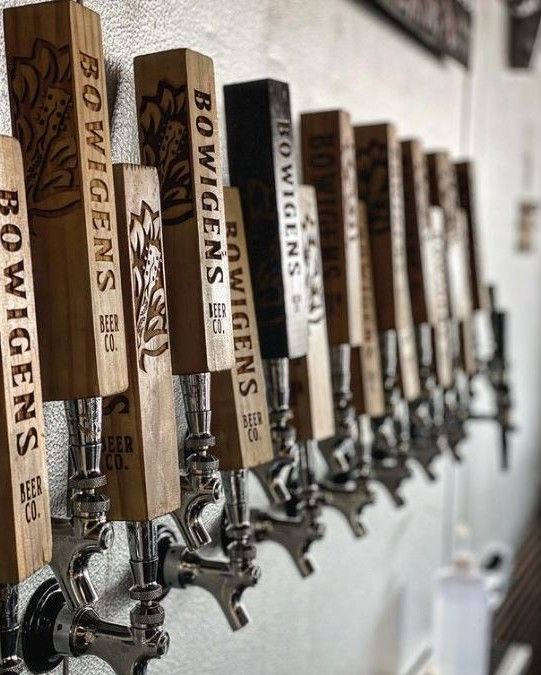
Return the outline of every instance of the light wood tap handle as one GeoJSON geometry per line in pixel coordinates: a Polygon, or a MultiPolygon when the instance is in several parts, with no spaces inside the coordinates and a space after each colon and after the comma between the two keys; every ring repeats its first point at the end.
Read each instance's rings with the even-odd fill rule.
{"type": "Polygon", "coordinates": [[[175,49],[136,57],[134,62],[141,159],[143,164],[156,167],[160,182],[167,283],[170,290],[169,299],[170,331],[173,374],[192,374],[224,370],[234,366],[228,263],[227,259],[221,161],[213,62],[211,58],[188,49],[175,49]]]}
{"type": "Polygon", "coordinates": [[[173,511],[180,506],[177,441],[169,339],[158,175],[154,168],[117,163],[114,169],[120,256],[129,376],[130,385],[127,391],[120,395],[105,398],[103,402],[103,437],[102,468],[108,479],[107,491],[111,504],[109,516],[111,520],[148,521],[173,511]]]}
{"type": "Polygon", "coordinates": [[[449,313],[446,271],[446,246],[443,222],[431,212],[427,162],[421,142],[415,139],[401,142],[404,183],[408,269],[414,316],[419,323],[427,321],[433,327],[434,345],[434,357],[438,381],[444,388],[450,387],[453,381],[452,368],[452,356],[448,323],[449,313]]]}
{"type": "Polygon", "coordinates": [[[329,339],[331,345],[349,344],[357,347],[361,342],[361,300],[359,292],[360,284],[360,253],[358,215],[358,199],[356,175],[354,135],[349,113],[340,110],[301,114],[302,153],[304,181],[316,189],[325,287],[325,298],[329,339]]]}
{"type": "Polygon", "coordinates": [[[230,371],[223,371],[213,375],[211,391],[214,433],[217,439],[217,455],[220,461],[220,469],[230,471],[252,468],[271,461],[273,457],[265,379],[260,351],[243,217],[239,191],[232,187],[224,187],[224,196],[230,280],[235,367],[230,371]]]}
{"type": "Polygon", "coordinates": [[[408,283],[404,218],[401,154],[396,129],[392,124],[355,126],[359,199],[365,203],[374,276],[374,288],[378,327],[380,331],[393,329],[397,332],[402,388],[407,400],[415,400],[420,395],[420,385],[415,336],[408,283]]]}
{"type": "Polygon", "coordinates": [[[360,201],[358,210],[361,254],[361,287],[360,294],[362,299],[363,315],[362,327],[363,325],[362,345],[351,350],[351,388],[353,396],[352,402],[358,414],[366,414],[372,417],[382,417],[385,413],[385,396],[379,338],[374,292],[374,273],[371,260],[370,241],[367,222],[365,204],[360,201]]]}
{"type": "Polygon", "coordinates": [[[305,266],[308,312],[308,350],[306,355],[292,360],[290,366],[291,407],[297,432],[297,438],[302,441],[327,439],[334,435],[335,431],[331,369],[327,329],[326,302],[323,279],[323,265],[321,257],[320,238],[316,192],[312,186],[303,185],[299,187],[299,204],[305,266]]]}
{"type": "Polygon", "coordinates": [[[0,493],[0,512],[2,516],[2,553],[0,557],[0,584],[17,583],[25,579],[50,561],[52,548],[46,454],[34,295],[34,288],[22,158],[19,143],[11,137],[0,136],[0,263],[3,281],[0,285],[0,348],[2,381],[0,401],[0,474],[3,478],[0,493]]]}
{"type": "Polygon", "coordinates": [[[98,14],[71,0],[48,1],[4,10],[4,22],[11,114],[14,133],[21,143],[24,163],[36,291],[36,303],[44,400],[75,399],[113,394],[124,390],[128,385],[111,158],[109,123],[100,21],[98,14]]]}
{"type": "Polygon", "coordinates": [[[468,247],[469,249],[466,216],[459,204],[456,177],[453,165],[447,152],[437,152],[428,154],[430,190],[432,206],[441,208],[445,227],[447,270],[451,316],[459,324],[462,362],[465,371],[470,375],[476,373],[476,367],[472,320],[473,316],[472,297],[468,247]]]}

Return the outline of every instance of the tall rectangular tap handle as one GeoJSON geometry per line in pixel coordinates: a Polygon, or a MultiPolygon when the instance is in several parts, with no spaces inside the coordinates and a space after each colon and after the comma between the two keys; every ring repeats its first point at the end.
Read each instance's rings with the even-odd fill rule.
{"type": "Polygon", "coordinates": [[[415,140],[401,141],[406,242],[407,266],[413,318],[414,323],[418,325],[429,322],[428,295],[426,291],[428,287],[428,267],[423,245],[428,227],[429,212],[427,167],[420,143],[415,140]]]}
{"type": "Polygon", "coordinates": [[[460,326],[463,364],[467,373],[472,374],[476,372],[475,353],[473,341],[472,318],[473,313],[472,292],[468,254],[468,237],[465,213],[460,207],[456,177],[453,165],[447,152],[441,151],[428,154],[429,175],[431,203],[441,209],[445,226],[447,269],[451,315],[460,326]]]}
{"type": "Polygon", "coordinates": [[[301,115],[302,153],[304,182],[315,187],[317,199],[327,314],[327,326],[330,345],[349,344],[354,347],[360,345],[362,329],[361,325],[362,315],[360,289],[360,253],[358,215],[358,199],[356,173],[354,136],[349,113],[341,110],[306,113],[301,115]]]}
{"type": "Polygon", "coordinates": [[[401,142],[404,183],[408,269],[412,299],[412,306],[416,323],[429,322],[433,328],[434,344],[434,357],[439,384],[445,388],[452,386],[452,356],[448,323],[449,311],[446,272],[446,250],[445,233],[441,219],[434,218],[430,206],[427,162],[421,142],[416,139],[401,142]]]}
{"type": "Polygon", "coordinates": [[[167,284],[170,290],[169,299],[170,333],[173,374],[214,372],[230,368],[234,365],[228,264],[227,259],[221,159],[213,60],[207,56],[188,49],[175,49],[136,57],[134,63],[140,149],[142,164],[156,167],[160,181],[167,284]]]}
{"type": "Polygon", "coordinates": [[[25,173],[36,292],[36,303],[42,370],[42,386],[45,400],[75,399],[113,394],[124,390],[128,385],[111,158],[109,122],[100,20],[98,14],[72,0],[54,0],[4,10],[4,25],[13,134],[21,141],[25,173]]]}
{"type": "Polygon", "coordinates": [[[461,208],[465,211],[467,225],[469,249],[469,262],[472,296],[473,310],[483,310],[488,311],[489,305],[488,289],[484,281],[482,271],[478,232],[477,211],[475,187],[475,173],[473,161],[463,161],[455,163],[455,169],[458,187],[459,201],[461,208]]]}
{"type": "Polygon", "coordinates": [[[273,457],[265,379],[260,352],[246,240],[246,236],[239,190],[233,187],[224,187],[224,196],[228,254],[230,271],[230,284],[235,364],[233,370],[214,373],[212,381],[212,401],[214,433],[217,439],[217,455],[220,461],[220,469],[230,471],[252,468],[271,461],[273,457]]]}
{"type": "Polygon", "coordinates": [[[307,355],[291,360],[290,367],[291,406],[297,431],[297,438],[302,441],[327,439],[334,436],[335,430],[331,368],[327,327],[326,302],[323,279],[324,275],[320,244],[320,229],[318,225],[318,213],[316,191],[312,186],[300,185],[299,190],[300,219],[303,243],[303,253],[306,264],[305,271],[308,313],[308,348],[307,355]]]}
{"type": "Polygon", "coordinates": [[[50,562],[52,547],[44,424],[34,296],[34,287],[22,157],[19,143],[11,137],[0,136],[0,260],[3,282],[0,286],[0,349],[2,382],[0,401],[0,473],[3,483],[0,492],[0,512],[2,516],[2,553],[0,557],[0,584],[19,583],[50,562]]]}
{"type": "Polygon", "coordinates": [[[363,315],[362,324],[363,328],[362,343],[360,347],[353,348],[351,352],[351,389],[353,397],[352,402],[358,414],[366,414],[371,417],[382,417],[385,413],[385,396],[378,327],[374,293],[374,271],[372,265],[369,235],[365,204],[359,200],[358,214],[359,222],[361,259],[361,283],[360,294],[362,299],[363,315]]]}
{"type": "Polygon", "coordinates": [[[252,280],[262,355],[264,359],[295,358],[307,354],[307,318],[304,269],[298,207],[296,162],[288,85],[283,82],[267,79],[228,85],[224,87],[229,162],[231,182],[239,188],[243,205],[252,280]]]}
{"type": "Polygon", "coordinates": [[[126,392],[103,399],[103,439],[102,468],[107,477],[107,491],[111,504],[109,516],[111,520],[134,521],[148,521],[173,511],[180,506],[180,491],[178,473],[178,457],[167,306],[158,175],[155,168],[116,163],[114,170],[120,257],[129,377],[130,385],[126,392]]]}
{"type": "Polygon", "coordinates": [[[374,288],[378,327],[380,331],[397,330],[402,389],[407,400],[415,400],[420,394],[420,384],[415,337],[407,271],[401,155],[396,129],[391,123],[355,126],[355,134],[359,199],[365,203],[373,269],[378,271],[374,276],[374,288]]]}

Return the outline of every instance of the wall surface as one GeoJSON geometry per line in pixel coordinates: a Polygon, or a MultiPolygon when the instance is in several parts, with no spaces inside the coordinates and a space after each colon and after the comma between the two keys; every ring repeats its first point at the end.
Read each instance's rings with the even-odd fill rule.
{"type": "MultiPolygon", "coordinates": [[[[269,76],[290,82],[294,116],[304,110],[342,107],[350,110],[355,121],[393,120],[403,136],[419,136],[429,148],[448,148],[456,155],[476,157],[483,260],[487,278],[498,282],[500,303],[512,308],[510,344],[518,430],[512,438],[512,469],[504,475],[499,471],[498,432],[490,422],[470,424],[464,463],[459,467],[446,458],[438,466],[440,480],[430,485],[414,466],[414,478],[404,487],[408,505],[398,512],[378,487],[377,504],[366,511],[367,537],[354,541],[344,521],[334,512],[326,511],[327,537],[313,548],[319,573],[302,582],[284,551],[272,544],[260,545],[258,556],[264,575],[258,587],[244,594],[253,622],[233,635],[212,597],[197,589],[171,592],[165,603],[172,647],[166,660],[149,665],[149,673],[271,675],[398,675],[406,672],[430,641],[431,581],[436,568],[450,557],[456,520],[469,524],[471,545],[481,553],[492,539],[514,545],[520,540],[538,494],[541,356],[538,340],[541,306],[536,299],[541,282],[541,253],[520,256],[514,249],[517,200],[541,194],[541,73],[511,73],[505,66],[505,8],[503,0],[478,0],[472,69],[467,71],[453,61],[439,61],[364,6],[351,0],[229,0],[87,0],[87,5],[101,12],[107,61],[114,99],[113,148],[115,161],[137,160],[132,60],[134,55],[185,45],[214,57],[221,108],[223,83],[269,76]]],[[[91,564],[103,596],[100,609],[109,618],[127,621],[126,589],[129,581],[124,527],[119,526],[114,550],[91,564]]],[[[62,513],[65,499],[66,431],[61,404],[47,405],[47,438],[55,513],[62,513]]],[[[0,133],[10,133],[4,60],[0,64],[0,133]]],[[[69,663],[72,673],[106,673],[106,667],[90,658],[69,663]]],[[[47,569],[23,587],[23,606],[36,584],[51,573],[47,569]]],[[[478,385],[478,407],[487,409],[493,404],[482,383],[478,385]]],[[[0,0],[1,7],[15,4],[14,0],[0,0]]],[[[253,484],[254,499],[261,499],[253,484]]]]}

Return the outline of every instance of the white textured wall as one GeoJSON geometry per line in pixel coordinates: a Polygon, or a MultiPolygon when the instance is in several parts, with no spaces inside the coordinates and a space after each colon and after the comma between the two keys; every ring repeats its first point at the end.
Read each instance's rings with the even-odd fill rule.
{"type": "MultiPolygon", "coordinates": [[[[313,548],[320,573],[302,582],[283,550],[272,544],[262,545],[258,557],[264,573],[259,587],[244,594],[253,622],[242,631],[232,634],[213,599],[197,589],[172,592],[165,603],[172,644],[167,660],[151,664],[150,672],[219,674],[395,675],[405,672],[429,638],[431,578],[436,567],[449,555],[455,514],[471,523],[473,545],[480,551],[490,539],[502,539],[514,545],[520,537],[538,493],[541,350],[538,345],[541,310],[537,298],[541,280],[541,254],[520,257],[514,252],[516,201],[525,193],[541,193],[541,77],[539,73],[513,74],[504,68],[505,12],[503,0],[479,0],[473,68],[469,73],[452,61],[441,62],[357,2],[350,0],[115,0],[88,0],[88,5],[101,12],[108,63],[118,82],[113,128],[113,148],[115,161],[135,160],[137,147],[131,58],[137,54],[186,45],[214,57],[221,104],[221,86],[231,81],[269,76],[290,81],[294,115],[305,109],[340,107],[349,108],[355,121],[393,120],[403,135],[419,135],[428,147],[446,147],[456,154],[470,153],[477,159],[483,257],[487,276],[498,283],[502,303],[512,307],[511,344],[518,430],[512,443],[512,470],[504,476],[498,471],[497,430],[488,423],[476,424],[465,449],[467,460],[460,469],[446,460],[439,465],[440,481],[430,486],[418,471],[405,488],[408,506],[397,512],[383,492],[366,516],[369,533],[365,540],[355,541],[340,516],[326,510],[327,538],[313,548]],[[532,184],[525,186],[522,171],[525,151],[535,158],[532,184]]],[[[127,559],[123,529],[119,528],[115,550],[93,565],[100,587],[107,595],[101,608],[108,617],[127,620],[127,559]]],[[[61,406],[47,406],[48,444],[55,509],[62,509],[65,468],[65,434],[61,406]]],[[[9,132],[5,63],[0,64],[0,132],[9,132]]],[[[82,660],[69,665],[72,673],[108,672],[98,661],[82,660]]],[[[23,601],[35,586],[37,579],[24,586],[23,601]]],[[[479,398],[487,407],[491,402],[482,390],[479,398]]],[[[13,0],[0,0],[0,7],[14,4],[13,0]]]]}

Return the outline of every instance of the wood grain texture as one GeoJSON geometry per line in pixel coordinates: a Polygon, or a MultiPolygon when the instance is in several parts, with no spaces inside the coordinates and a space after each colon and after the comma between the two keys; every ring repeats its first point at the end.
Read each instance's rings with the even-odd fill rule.
{"type": "Polygon", "coordinates": [[[174,374],[213,372],[231,368],[234,364],[221,163],[213,62],[209,57],[187,49],[177,49],[136,57],[134,63],[140,146],[142,163],[157,168],[160,181],[167,282],[170,289],[169,304],[171,349],[174,374]]]}
{"type": "Polygon", "coordinates": [[[358,210],[361,254],[361,293],[363,312],[363,324],[362,346],[352,348],[351,355],[351,389],[353,396],[352,402],[359,414],[366,414],[372,417],[379,417],[385,415],[385,397],[374,290],[374,272],[372,264],[368,226],[364,202],[359,202],[358,210]]]}
{"type": "Polygon", "coordinates": [[[429,322],[429,314],[425,290],[428,284],[426,265],[423,264],[423,253],[421,244],[424,232],[428,229],[429,210],[428,199],[428,179],[426,163],[421,144],[416,140],[401,141],[404,201],[407,267],[413,319],[415,325],[429,322]]]}
{"type": "MultiPolygon", "coordinates": [[[[431,205],[441,208],[445,227],[447,276],[450,302],[451,318],[466,327],[471,323],[473,311],[469,261],[469,250],[466,214],[459,204],[456,177],[453,165],[447,152],[435,152],[427,155],[428,161],[431,205]]],[[[462,365],[468,374],[475,374],[476,368],[474,355],[473,330],[465,328],[462,331],[462,365]]]]}
{"type": "Polygon", "coordinates": [[[304,265],[298,208],[297,173],[288,84],[274,80],[260,80],[229,85],[224,88],[229,163],[231,183],[239,187],[243,206],[251,273],[262,354],[264,359],[279,358],[297,358],[307,353],[307,330],[304,265]]]}
{"type": "Polygon", "coordinates": [[[0,510],[3,524],[2,551],[0,558],[0,583],[19,583],[50,561],[52,547],[46,453],[34,294],[34,287],[22,157],[19,143],[11,137],[0,136],[0,260],[3,282],[0,286],[0,344],[2,385],[0,400],[0,473],[3,483],[0,493],[0,510]]]}
{"type": "Polygon", "coordinates": [[[238,188],[224,187],[224,196],[228,254],[230,270],[230,284],[235,362],[234,369],[214,374],[212,381],[213,430],[217,439],[216,452],[222,470],[249,469],[272,460],[273,456],[264,372],[261,358],[242,208],[238,188]]]}
{"type": "Polygon", "coordinates": [[[407,271],[401,153],[395,127],[389,124],[355,126],[355,135],[359,199],[365,204],[374,276],[374,289],[378,327],[381,332],[393,329],[397,331],[402,387],[404,395],[408,400],[415,400],[420,395],[420,385],[415,337],[407,271]]]}
{"type": "Polygon", "coordinates": [[[450,388],[454,383],[453,366],[453,358],[449,323],[450,315],[447,269],[445,228],[442,210],[438,207],[431,206],[429,210],[428,229],[424,238],[423,247],[426,254],[429,282],[427,288],[428,309],[430,322],[434,330],[434,356],[439,385],[446,389],[450,388]]]}
{"type": "Polygon", "coordinates": [[[472,310],[489,310],[489,304],[488,290],[483,277],[478,232],[476,196],[475,187],[475,173],[473,161],[462,161],[455,164],[455,168],[460,205],[466,214],[469,250],[469,262],[472,296],[472,310]]]}
{"type": "Polygon", "coordinates": [[[31,240],[36,286],[36,302],[44,398],[50,400],[108,395],[127,389],[127,372],[111,159],[109,124],[100,20],[96,13],[71,0],[54,0],[49,2],[8,9],[4,11],[4,20],[9,89],[13,130],[21,143],[25,170],[31,240]]]}
{"type": "Polygon", "coordinates": [[[291,360],[289,368],[290,376],[290,401],[298,439],[302,441],[327,439],[335,434],[333,397],[326,311],[326,297],[324,288],[323,269],[316,192],[312,186],[302,185],[299,188],[299,204],[305,266],[306,291],[308,306],[308,350],[306,356],[291,360]]]}
{"type": "Polygon", "coordinates": [[[358,219],[358,202],[354,137],[349,113],[339,110],[301,114],[302,157],[304,181],[316,189],[324,275],[329,341],[331,345],[349,344],[354,346],[361,344],[361,305],[359,292],[360,280],[360,253],[358,219]]]}
{"type": "Polygon", "coordinates": [[[115,189],[117,197],[117,214],[129,378],[129,388],[124,394],[105,398],[103,402],[103,438],[102,469],[108,478],[107,493],[111,501],[110,520],[139,521],[150,520],[169,513],[180,506],[180,490],[176,427],[169,337],[158,175],[154,168],[136,165],[118,164],[114,166],[115,189]]]}

